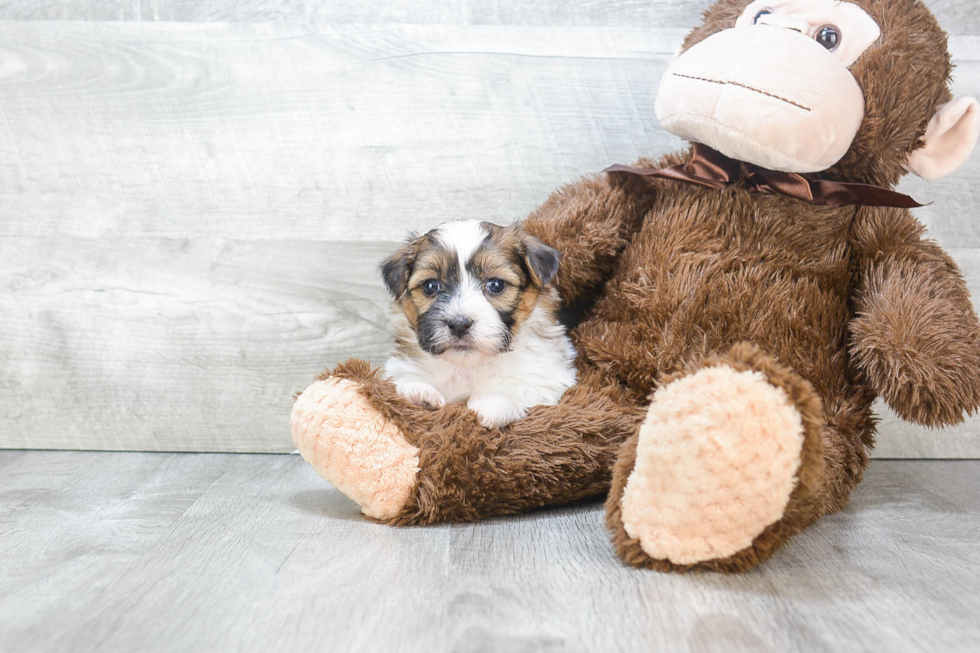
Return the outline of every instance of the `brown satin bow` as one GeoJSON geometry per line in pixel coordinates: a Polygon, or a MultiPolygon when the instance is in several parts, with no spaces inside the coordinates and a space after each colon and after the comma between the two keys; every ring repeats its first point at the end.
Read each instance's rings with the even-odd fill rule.
{"type": "Polygon", "coordinates": [[[694,156],[687,164],[660,169],[647,169],[616,165],[611,166],[603,172],[621,172],[685,182],[719,190],[743,181],[750,192],[787,195],[817,205],[838,207],[847,205],[913,208],[924,206],[909,196],[879,186],[826,180],[807,180],[799,174],[768,170],[749,163],[734,160],[702,144],[694,144],[694,156]]]}

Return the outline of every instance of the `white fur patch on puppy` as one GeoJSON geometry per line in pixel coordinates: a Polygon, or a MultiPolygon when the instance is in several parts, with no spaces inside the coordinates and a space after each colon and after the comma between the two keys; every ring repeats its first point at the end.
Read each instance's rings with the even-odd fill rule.
{"type": "Polygon", "coordinates": [[[467,403],[468,408],[477,413],[480,424],[487,428],[498,428],[526,416],[527,408],[517,405],[513,399],[503,395],[483,395],[471,397],[467,403]]]}
{"type": "Polygon", "coordinates": [[[402,381],[396,383],[396,391],[411,402],[417,405],[431,410],[435,410],[443,407],[446,403],[445,397],[434,387],[427,383],[415,381],[402,381]]]}

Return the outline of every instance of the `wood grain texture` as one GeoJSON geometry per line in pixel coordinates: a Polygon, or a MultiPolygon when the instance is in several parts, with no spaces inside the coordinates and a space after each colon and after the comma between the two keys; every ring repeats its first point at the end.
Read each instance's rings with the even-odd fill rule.
{"type": "Polygon", "coordinates": [[[618,160],[675,149],[681,141],[659,129],[652,111],[656,85],[683,32],[618,29],[404,26],[306,28],[289,26],[0,23],[10,73],[0,82],[0,98],[7,129],[0,129],[0,173],[4,180],[0,211],[17,217],[0,225],[1,235],[139,235],[371,241],[399,239],[408,229],[425,229],[451,218],[480,218],[509,223],[530,211],[556,186],[618,160]]]}
{"type": "MultiPolygon", "coordinates": [[[[108,3],[49,3],[0,3],[0,24],[0,428],[0,447],[284,452],[291,450],[286,425],[291,396],[326,366],[356,354],[380,364],[389,345],[384,292],[374,267],[404,234],[459,217],[508,223],[525,215],[561,184],[615,162],[670,152],[682,143],[660,129],[652,110],[657,84],[671,54],[701,9],[701,3],[581,3],[558,10],[553,3],[393,3],[375,19],[417,24],[249,23],[268,12],[342,12],[310,18],[347,22],[371,3],[108,3]],[[84,22],[105,15],[85,12],[120,11],[120,23],[84,22]],[[148,22],[154,10],[159,18],[202,21],[184,23],[148,22]]],[[[931,185],[912,179],[902,189],[934,204],[918,212],[933,234],[961,262],[976,297],[980,291],[980,156],[975,155],[959,174],[931,185]]],[[[880,441],[888,455],[979,456],[978,420],[960,429],[935,433],[891,421],[880,441]]],[[[958,94],[980,94],[980,29],[953,38],[958,94]]],[[[970,25],[962,5],[936,3],[947,25],[970,25]]]]}
{"type": "Polygon", "coordinates": [[[381,23],[537,25],[628,26],[638,25],[686,27],[699,19],[702,9],[699,3],[667,0],[580,0],[571,3],[558,0],[541,0],[531,3],[520,0],[441,0],[437,2],[420,2],[413,0],[370,2],[354,0],[332,0],[328,2],[308,0],[202,0],[195,2],[183,0],[0,0],[0,20],[42,20],[226,22],[246,23],[275,21],[313,23],[381,23]]]}
{"type": "Polygon", "coordinates": [[[4,325],[0,364],[0,391],[17,401],[5,401],[0,409],[0,446],[13,447],[179,450],[292,450],[287,424],[293,393],[303,389],[326,361],[355,356],[381,361],[391,341],[386,319],[388,300],[376,280],[376,264],[395,244],[103,238],[85,239],[66,237],[37,240],[22,238],[0,240],[0,278],[9,279],[11,292],[0,294],[0,322],[4,325]]]}
{"type": "Polygon", "coordinates": [[[371,523],[296,456],[58,452],[0,452],[0,649],[9,653],[59,651],[378,651],[783,651],[971,651],[980,637],[976,614],[980,606],[980,498],[976,484],[980,463],[967,461],[874,461],[847,511],[822,520],[755,572],[738,576],[710,574],[667,575],[626,568],[613,555],[598,503],[473,524],[397,529],[371,523]]]}
{"type": "MultiPolygon", "coordinates": [[[[140,0],[0,0],[0,20],[143,21],[220,22],[385,23],[502,25],[691,27],[711,0],[579,0],[575,2],[560,0],[441,0],[437,2],[419,2],[415,0],[387,0],[383,2],[368,2],[356,0],[289,0],[140,0]]],[[[980,16],[969,2],[958,0],[928,0],[928,4],[950,34],[980,34],[980,16]]]]}

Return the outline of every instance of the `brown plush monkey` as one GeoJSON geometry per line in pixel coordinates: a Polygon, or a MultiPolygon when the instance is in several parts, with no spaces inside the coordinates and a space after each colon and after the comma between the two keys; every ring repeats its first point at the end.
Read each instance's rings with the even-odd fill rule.
{"type": "Polygon", "coordinates": [[[699,145],[694,151],[581,180],[556,192],[523,224],[528,231],[561,252],[559,287],[564,303],[586,311],[573,333],[581,381],[555,406],[539,407],[506,428],[486,431],[463,405],[430,411],[408,404],[364,362],[350,361],[313,383],[295,402],[291,428],[305,460],[373,518],[395,525],[475,519],[568,502],[608,492],[606,516],[618,554],[629,564],[663,570],[697,568],[737,571],[750,569],[819,517],[843,508],[866,468],[876,429],[871,404],[880,395],[905,419],[932,426],[955,423],[980,406],[980,327],[958,267],[904,207],[912,203],[890,190],[908,170],[930,179],[949,173],[968,158],[980,130],[980,106],[975,99],[951,100],[946,36],[920,0],[719,0],[707,13],[665,75],[655,109],[665,128],[699,145]]]}

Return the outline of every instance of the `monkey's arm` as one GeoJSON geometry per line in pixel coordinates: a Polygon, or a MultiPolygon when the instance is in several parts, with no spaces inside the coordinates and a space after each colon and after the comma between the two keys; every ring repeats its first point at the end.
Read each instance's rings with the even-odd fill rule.
{"type": "Polygon", "coordinates": [[[922,238],[923,227],[907,212],[895,209],[861,209],[855,224],[855,236],[862,259],[859,285],[856,298],[856,316],[851,325],[851,353],[873,387],[903,419],[934,427],[958,423],[980,407],[980,322],[975,314],[965,282],[955,262],[936,243],[922,238]]]}
{"type": "MultiPolygon", "coordinates": [[[[577,306],[593,300],[605,281],[611,276],[619,256],[639,227],[646,212],[656,196],[656,186],[635,175],[601,173],[581,179],[556,191],[522,223],[525,230],[560,252],[560,263],[556,282],[564,306],[577,306]]],[[[651,162],[642,162],[648,166],[658,165],[651,162]]]]}

